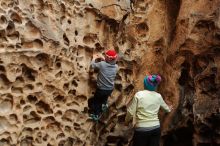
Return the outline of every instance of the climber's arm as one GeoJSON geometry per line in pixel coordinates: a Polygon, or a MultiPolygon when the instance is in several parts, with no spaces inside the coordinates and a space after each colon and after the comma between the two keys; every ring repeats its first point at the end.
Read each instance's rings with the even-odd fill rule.
{"type": "Polygon", "coordinates": [[[100,58],[100,55],[95,54],[94,56],[93,54],[93,58],[90,64],[90,67],[95,69],[99,69],[101,65],[101,62],[96,62],[96,60],[100,58]]]}
{"type": "Polygon", "coordinates": [[[165,112],[169,113],[167,112],[171,112],[172,106],[169,107],[164,101],[162,97],[161,98],[161,106],[165,111],[165,112]]]}
{"type": "Polygon", "coordinates": [[[129,123],[130,119],[131,121],[132,119],[135,115],[136,114],[137,102],[137,98],[135,95],[130,105],[128,106],[127,113],[125,120],[125,123],[129,123]]]}

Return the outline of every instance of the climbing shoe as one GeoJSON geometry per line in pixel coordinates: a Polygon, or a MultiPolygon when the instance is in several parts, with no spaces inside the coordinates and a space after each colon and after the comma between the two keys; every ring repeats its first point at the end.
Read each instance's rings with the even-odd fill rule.
{"type": "Polygon", "coordinates": [[[105,112],[103,113],[107,112],[108,108],[108,104],[102,104],[102,112],[105,112]]]}
{"type": "Polygon", "coordinates": [[[90,116],[93,120],[97,122],[98,121],[100,117],[99,116],[94,114],[90,114],[90,116]]]}

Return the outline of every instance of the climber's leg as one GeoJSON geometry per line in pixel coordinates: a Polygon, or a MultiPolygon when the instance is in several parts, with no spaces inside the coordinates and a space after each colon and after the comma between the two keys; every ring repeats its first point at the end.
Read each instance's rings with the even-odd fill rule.
{"type": "Polygon", "coordinates": [[[108,98],[112,92],[112,90],[105,90],[97,89],[94,96],[94,114],[96,115],[100,115],[102,111],[102,104],[105,104],[107,102],[108,98]]]}
{"type": "Polygon", "coordinates": [[[143,131],[135,130],[133,140],[133,146],[159,146],[160,136],[160,128],[156,128],[158,129],[154,129],[149,131],[143,131]]]}
{"type": "Polygon", "coordinates": [[[94,113],[94,97],[93,97],[89,99],[88,102],[89,113],[94,113]]]}
{"type": "Polygon", "coordinates": [[[105,94],[103,96],[102,108],[102,112],[106,112],[108,108],[108,98],[111,94],[113,90],[105,90],[105,94]]]}
{"type": "Polygon", "coordinates": [[[135,130],[133,138],[133,146],[148,146],[149,137],[148,130],[147,132],[145,131],[139,131],[135,130]]]}
{"type": "Polygon", "coordinates": [[[152,130],[150,134],[149,142],[149,146],[159,146],[160,140],[160,128],[159,128],[152,130]]]}

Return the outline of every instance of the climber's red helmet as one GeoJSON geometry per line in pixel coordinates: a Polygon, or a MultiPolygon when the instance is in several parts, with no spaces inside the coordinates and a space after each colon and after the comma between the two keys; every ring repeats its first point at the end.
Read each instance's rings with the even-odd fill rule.
{"type": "Polygon", "coordinates": [[[116,51],[114,50],[107,50],[105,53],[105,60],[108,61],[115,61],[116,60],[118,56],[116,51]]]}

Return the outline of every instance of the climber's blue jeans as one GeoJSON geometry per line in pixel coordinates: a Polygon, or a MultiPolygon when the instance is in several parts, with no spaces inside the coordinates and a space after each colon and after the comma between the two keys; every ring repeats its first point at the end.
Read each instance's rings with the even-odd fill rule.
{"type": "Polygon", "coordinates": [[[159,146],[160,138],[160,128],[156,128],[158,129],[154,129],[149,131],[136,131],[135,129],[133,140],[133,146],[159,146]]]}
{"type": "Polygon", "coordinates": [[[109,96],[110,96],[113,90],[108,90],[96,89],[96,91],[94,95],[93,110],[95,115],[100,115],[102,111],[102,104],[106,104],[109,96]]]}

